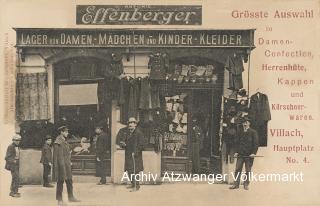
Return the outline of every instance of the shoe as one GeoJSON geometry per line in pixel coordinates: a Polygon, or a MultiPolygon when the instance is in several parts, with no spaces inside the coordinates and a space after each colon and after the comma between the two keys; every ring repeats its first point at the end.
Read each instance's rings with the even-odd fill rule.
{"type": "Polygon", "coordinates": [[[98,182],[97,185],[106,185],[106,182],[98,182]]]}
{"type": "Polygon", "coordinates": [[[230,187],[228,188],[230,189],[238,189],[240,187],[238,186],[234,185],[230,187]]]}
{"type": "Polygon", "coordinates": [[[134,185],[130,185],[125,188],[131,189],[134,188],[134,185]]]}
{"type": "Polygon", "coordinates": [[[10,193],[9,195],[12,197],[17,198],[21,197],[20,193],[10,193]]]}
{"type": "Polygon", "coordinates": [[[129,191],[131,192],[135,192],[139,190],[140,189],[140,185],[136,185],[138,186],[131,188],[133,189],[129,191]]]}
{"type": "Polygon", "coordinates": [[[47,184],[43,185],[43,187],[53,188],[54,186],[50,184],[47,184]]]}
{"type": "Polygon", "coordinates": [[[244,189],[246,190],[250,190],[249,189],[248,185],[244,185],[244,189]]]}
{"type": "Polygon", "coordinates": [[[79,202],[81,201],[73,197],[71,198],[69,198],[69,202],[79,202]]]}
{"type": "Polygon", "coordinates": [[[58,202],[58,206],[63,206],[64,205],[62,200],[59,200],[58,202]]]}

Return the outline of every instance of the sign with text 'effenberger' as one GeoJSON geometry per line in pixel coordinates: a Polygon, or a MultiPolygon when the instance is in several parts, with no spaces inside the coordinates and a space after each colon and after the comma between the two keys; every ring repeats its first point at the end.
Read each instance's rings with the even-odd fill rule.
{"type": "Polygon", "coordinates": [[[148,6],[140,5],[77,5],[76,18],[76,23],[83,25],[202,25],[202,6],[190,5],[191,6],[183,5],[152,5],[148,6]]]}

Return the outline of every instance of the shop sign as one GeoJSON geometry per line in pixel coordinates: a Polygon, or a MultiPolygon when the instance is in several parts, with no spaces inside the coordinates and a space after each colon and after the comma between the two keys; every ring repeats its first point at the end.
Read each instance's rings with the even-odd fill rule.
{"type": "Polygon", "coordinates": [[[76,23],[82,25],[202,25],[202,6],[198,5],[192,6],[182,5],[176,6],[178,5],[77,5],[76,12],[76,23]]]}
{"type": "Polygon", "coordinates": [[[97,47],[101,48],[110,47],[248,47],[253,48],[253,38],[254,30],[148,30],[128,29],[124,30],[120,29],[116,30],[100,29],[16,29],[17,33],[17,46],[20,47],[97,47]]]}

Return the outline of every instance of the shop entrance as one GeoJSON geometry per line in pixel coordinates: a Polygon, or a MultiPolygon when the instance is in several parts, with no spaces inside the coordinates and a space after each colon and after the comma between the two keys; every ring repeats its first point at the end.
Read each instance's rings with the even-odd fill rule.
{"type": "Polygon", "coordinates": [[[96,163],[96,152],[95,150],[96,144],[95,126],[98,124],[103,124],[108,137],[108,146],[106,149],[108,152],[108,157],[103,161],[107,161],[107,175],[110,176],[111,172],[111,129],[111,99],[106,98],[106,81],[103,75],[103,69],[106,68],[106,62],[97,58],[87,57],[71,58],[54,64],[54,113],[56,125],[66,125],[70,128],[68,141],[71,147],[72,153],[72,169],[74,174],[87,175],[99,175],[100,169],[96,163]]]}

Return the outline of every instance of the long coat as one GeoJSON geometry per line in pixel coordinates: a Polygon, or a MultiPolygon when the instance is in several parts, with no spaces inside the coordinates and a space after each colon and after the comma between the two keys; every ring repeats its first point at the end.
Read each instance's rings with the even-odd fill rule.
{"type": "Polygon", "coordinates": [[[65,138],[61,135],[59,135],[56,139],[54,143],[53,152],[53,160],[54,172],[56,180],[59,181],[69,180],[72,179],[71,162],[71,156],[69,144],[66,142],[65,138]]]}
{"type": "Polygon", "coordinates": [[[117,135],[117,143],[119,146],[121,141],[125,142],[126,146],[125,147],[125,162],[124,171],[126,171],[130,173],[137,173],[144,170],[143,164],[142,153],[142,152],[144,144],[143,138],[144,139],[143,133],[141,132],[139,128],[136,128],[131,134],[127,126],[124,128],[120,129],[117,135]],[[132,154],[133,153],[134,153],[135,165],[135,171],[134,168],[132,154]]]}
{"type": "Polygon", "coordinates": [[[268,98],[267,95],[266,95],[262,93],[257,93],[253,95],[252,95],[250,99],[249,115],[251,120],[255,123],[257,123],[271,120],[271,115],[270,111],[268,98]]]}
{"type": "Polygon", "coordinates": [[[14,143],[13,143],[9,145],[7,149],[5,158],[6,162],[5,167],[7,170],[11,170],[15,168],[15,164],[18,164],[15,162],[16,152],[16,151],[14,143]]]}

